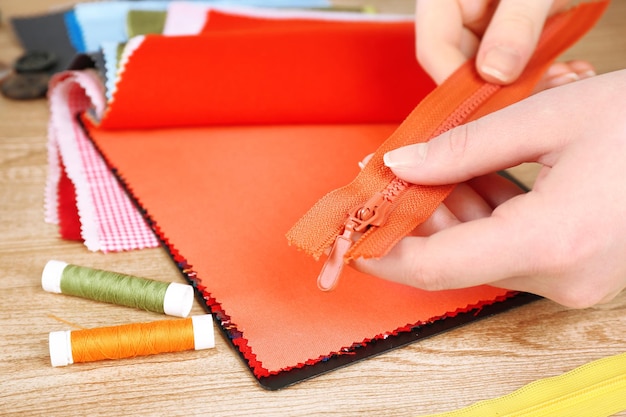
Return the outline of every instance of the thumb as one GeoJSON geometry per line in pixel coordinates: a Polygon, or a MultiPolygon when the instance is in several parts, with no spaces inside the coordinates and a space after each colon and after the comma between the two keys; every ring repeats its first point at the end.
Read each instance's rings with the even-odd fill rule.
{"type": "Polygon", "coordinates": [[[550,156],[564,145],[572,128],[568,123],[568,118],[557,113],[564,106],[558,106],[559,97],[552,92],[560,89],[553,89],[536,95],[472,122],[459,126],[433,138],[429,142],[409,145],[387,152],[384,156],[384,163],[399,177],[409,182],[425,185],[436,185],[456,183],[517,165],[524,162],[539,162],[549,165],[554,161],[550,156]]]}
{"type": "Polygon", "coordinates": [[[552,1],[502,0],[499,5],[482,39],[476,59],[478,72],[488,81],[500,84],[509,84],[518,78],[533,53],[549,13],[552,1]]]}

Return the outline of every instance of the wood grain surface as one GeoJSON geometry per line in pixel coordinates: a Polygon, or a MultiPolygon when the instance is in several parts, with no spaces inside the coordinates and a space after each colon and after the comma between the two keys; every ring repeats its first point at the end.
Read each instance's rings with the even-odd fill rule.
{"type": "MultiPolygon", "coordinates": [[[[414,416],[451,410],[482,400],[503,395],[535,380],[560,374],[591,361],[626,351],[626,293],[622,293],[613,302],[584,310],[569,310],[545,299],[347,367],[273,393],[262,389],[219,333],[215,349],[51,368],[46,337],[52,331],[78,327],[90,327],[157,320],[157,314],[44,292],[40,284],[41,271],[47,260],[54,259],[168,281],[184,281],[164,250],[156,249],[111,254],[91,253],[80,243],[60,240],[56,227],[43,222],[43,195],[47,167],[46,134],[48,113],[45,99],[27,102],[10,101],[0,97],[0,415],[56,416],[171,415],[269,415],[414,416]]],[[[615,0],[598,26],[563,57],[591,60],[600,73],[626,68],[626,1],[615,0]]],[[[10,63],[22,52],[7,22],[8,17],[42,12],[70,4],[62,0],[0,0],[3,23],[0,27],[0,60],[10,63]]],[[[413,0],[369,1],[383,11],[412,12],[413,0]]],[[[514,169],[530,185],[537,170],[532,164],[514,169]]],[[[364,2],[344,0],[335,3],[352,6],[364,2]]],[[[198,315],[204,311],[196,304],[191,312],[198,315]]]]}

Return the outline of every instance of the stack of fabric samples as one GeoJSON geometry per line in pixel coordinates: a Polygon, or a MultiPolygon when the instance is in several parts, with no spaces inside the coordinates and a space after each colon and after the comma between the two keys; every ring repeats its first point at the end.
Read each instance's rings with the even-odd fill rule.
{"type": "MultiPolygon", "coordinates": [[[[435,89],[434,83],[416,62],[413,17],[405,16],[209,4],[204,2],[158,3],[166,9],[150,9],[151,2],[110,2],[79,5],[62,15],[73,52],[69,70],[58,71],[50,83],[49,178],[46,190],[46,220],[58,224],[63,238],[83,240],[89,250],[106,252],[164,246],[258,381],[266,388],[275,389],[528,301],[534,297],[488,286],[431,293],[386,281],[346,268],[337,289],[323,293],[315,283],[322,264],[286,242],[285,234],[314,203],[331,190],[350,182],[359,172],[358,162],[392,135],[411,111],[435,89]],[[94,28],[111,28],[108,14],[93,11],[101,7],[114,15],[121,33],[105,33],[94,28]]],[[[325,7],[319,1],[294,6],[325,7]]]]}

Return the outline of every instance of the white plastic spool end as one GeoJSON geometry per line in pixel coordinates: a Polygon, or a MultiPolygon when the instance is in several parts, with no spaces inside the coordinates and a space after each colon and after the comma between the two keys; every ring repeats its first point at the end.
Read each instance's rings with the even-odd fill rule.
{"type": "Polygon", "coordinates": [[[207,349],[215,346],[214,332],[212,315],[208,314],[205,315],[191,316],[193,326],[194,338],[194,346],[195,350],[207,349]]]}
{"type": "Polygon", "coordinates": [[[45,291],[50,292],[57,293],[61,293],[61,287],[60,285],[63,272],[68,263],[56,260],[49,260],[45,266],[42,273],[42,286],[45,291]]]}
{"type": "Polygon", "coordinates": [[[194,295],[194,291],[192,286],[173,282],[167,287],[165,294],[163,304],[164,313],[168,315],[186,318],[189,314],[193,305],[194,295]]]}
{"type": "Polygon", "coordinates": [[[52,367],[66,366],[73,363],[73,359],[71,345],[71,331],[58,331],[49,333],[49,348],[52,367]]]}

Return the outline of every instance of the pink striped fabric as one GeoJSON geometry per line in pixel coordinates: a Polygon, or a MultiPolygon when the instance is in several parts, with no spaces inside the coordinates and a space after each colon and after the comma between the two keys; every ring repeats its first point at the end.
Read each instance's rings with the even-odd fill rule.
{"type": "Polygon", "coordinates": [[[105,107],[104,88],[97,74],[89,71],[68,71],[56,75],[51,82],[49,91],[50,117],[48,140],[49,170],[45,198],[45,218],[48,222],[58,224],[64,220],[58,215],[58,189],[62,166],[75,188],[76,196],[76,204],[81,226],[81,237],[89,250],[107,252],[155,247],[159,245],[158,240],[130,198],[110,170],[77,121],[77,115],[89,111],[99,118],[105,107]]]}

